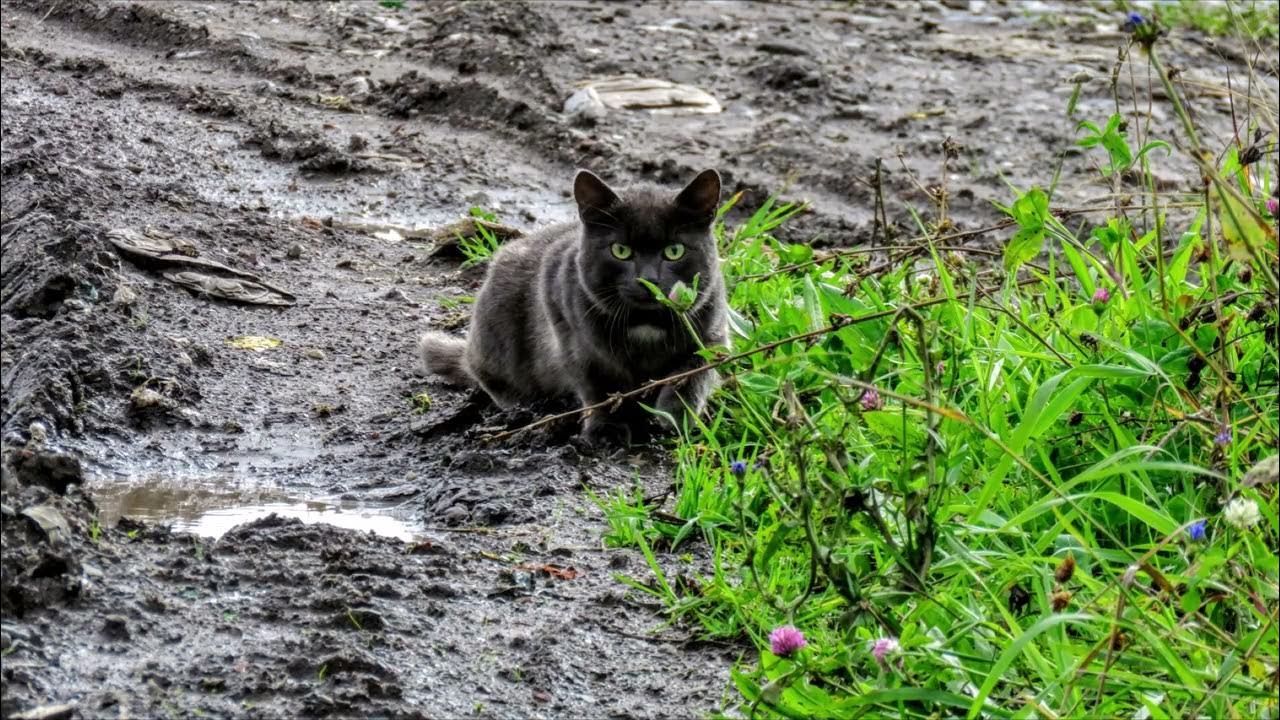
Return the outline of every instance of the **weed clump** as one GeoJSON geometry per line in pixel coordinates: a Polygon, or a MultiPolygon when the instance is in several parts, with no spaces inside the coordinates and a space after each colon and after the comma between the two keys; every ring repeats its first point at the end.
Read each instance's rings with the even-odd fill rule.
{"type": "Polygon", "coordinates": [[[637,491],[603,498],[611,545],[640,547],[657,582],[623,581],[663,601],[675,619],[706,637],[746,640],[758,650],[732,673],[742,701],[732,713],[768,717],[948,716],[1035,717],[1275,717],[1279,646],[1276,482],[1253,480],[1252,467],[1273,467],[1280,431],[1277,332],[1276,144],[1245,145],[1256,128],[1242,127],[1231,147],[1207,154],[1142,20],[1133,39],[1168,92],[1187,134],[1161,142],[1117,115],[1081,123],[1081,145],[1096,153],[1103,178],[1135,174],[1145,191],[1100,207],[1062,208],[1040,187],[1016,191],[999,232],[1003,262],[995,266],[957,241],[947,217],[920,223],[920,237],[884,250],[894,261],[868,266],[857,261],[868,249],[823,252],[778,240],[773,231],[805,208],[771,200],[738,227],[716,226],[730,284],[735,347],[705,349],[727,378],[712,417],[689,428],[675,449],[678,484],[670,507],[654,507],[637,491]],[[707,543],[715,562],[709,578],[668,583],[657,553],[692,542],[707,543]],[[1179,153],[1190,154],[1204,175],[1202,192],[1171,198],[1160,195],[1151,167],[1179,153]]]}

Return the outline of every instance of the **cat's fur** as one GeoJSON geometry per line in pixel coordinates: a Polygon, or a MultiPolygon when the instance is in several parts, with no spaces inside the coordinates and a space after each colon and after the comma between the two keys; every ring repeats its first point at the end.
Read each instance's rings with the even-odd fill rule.
{"type": "MultiPolygon", "coordinates": [[[[503,409],[525,401],[567,396],[584,405],[595,404],[614,393],[632,390],[645,382],[705,364],[692,337],[674,313],[654,301],[651,291],[635,280],[641,276],[668,293],[678,280],[690,286],[696,273],[699,279],[698,296],[687,317],[707,347],[727,344],[727,310],[723,277],[711,228],[720,199],[720,177],[713,169],[701,173],[677,195],[655,187],[637,187],[616,193],[591,172],[579,171],[573,189],[581,220],[552,227],[506,244],[492,257],[483,286],[477,297],[467,340],[436,332],[424,334],[419,346],[425,368],[457,384],[480,387],[503,409]],[[684,245],[684,255],[672,262],[663,251],[675,242],[684,245]],[[614,256],[613,244],[627,245],[633,253],[625,261],[614,256]]],[[[717,379],[710,369],[642,400],[680,421],[687,409],[700,413],[717,379]]],[[[633,402],[612,412],[594,411],[584,418],[583,431],[588,440],[630,438],[630,426],[639,416],[633,402]]]]}

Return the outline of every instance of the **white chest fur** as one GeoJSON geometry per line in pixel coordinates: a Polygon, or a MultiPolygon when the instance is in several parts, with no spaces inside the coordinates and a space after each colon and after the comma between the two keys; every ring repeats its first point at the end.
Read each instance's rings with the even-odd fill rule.
{"type": "Polygon", "coordinates": [[[630,341],[639,344],[657,344],[667,340],[667,333],[664,329],[654,325],[646,324],[634,325],[628,329],[628,337],[630,341]]]}

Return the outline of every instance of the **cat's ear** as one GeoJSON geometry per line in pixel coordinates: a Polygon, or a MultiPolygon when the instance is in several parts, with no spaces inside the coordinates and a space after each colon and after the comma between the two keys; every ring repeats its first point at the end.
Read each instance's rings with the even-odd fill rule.
{"type": "Polygon", "coordinates": [[[676,206],[700,219],[705,219],[708,223],[714,218],[720,203],[721,185],[721,177],[715,169],[709,169],[702,172],[687,186],[683,189],[676,199],[676,206]]]}
{"type": "Polygon", "coordinates": [[[616,225],[617,220],[608,210],[620,201],[617,195],[599,177],[587,170],[580,170],[575,177],[574,186],[574,196],[578,205],[580,217],[584,223],[602,225],[616,225]]]}

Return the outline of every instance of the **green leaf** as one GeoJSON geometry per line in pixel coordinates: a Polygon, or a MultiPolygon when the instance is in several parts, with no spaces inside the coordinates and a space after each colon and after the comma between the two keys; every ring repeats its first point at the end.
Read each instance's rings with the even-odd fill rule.
{"type": "Polygon", "coordinates": [[[1034,187],[1021,195],[1007,211],[1021,228],[1007,244],[1004,256],[1005,268],[1013,270],[1037,256],[1042,249],[1045,233],[1045,222],[1048,216],[1048,197],[1041,188],[1034,187]]]}
{"type": "Polygon", "coordinates": [[[1085,613],[1068,613],[1051,615],[1042,619],[1026,630],[1012,643],[1003,652],[987,674],[987,677],[971,704],[967,717],[971,720],[979,716],[983,710],[988,697],[1013,662],[1035,638],[1056,626],[1071,623],[1099,622],[1100,618],[1085,613]]]}
{"type": "Polygon", "coordinates": [[[1017,232],[1007,245],[1004,256],[1004,264],[1006,269],[1012,271],[1036,257],[1041,251],[1043,245],[1044,233],[1042,229],[1033,229],[1023,228],[1017,232]]]}

